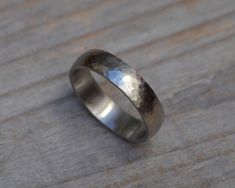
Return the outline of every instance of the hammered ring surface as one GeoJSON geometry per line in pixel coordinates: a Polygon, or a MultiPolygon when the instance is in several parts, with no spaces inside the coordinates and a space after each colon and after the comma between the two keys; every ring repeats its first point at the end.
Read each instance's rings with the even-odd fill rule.
{"type": "Polygon", "coordinates": [[[70,70],[70,81],[74,90],[87,109],[107,128],[120,137],[129,142],[136,143],[144,141],[155,134],[159,129],[164,118],[164,112],[161,104],[158,98],[152,89],[138,73],[128,65],[117,57],[108,52],[98,49],[94,49],[86,52],[77,59],[70,70]],[[142,120],[140,120],[126,112],[104,92],[95,80],[91,73],[94,72],[106,79],[109,82],[118,88],[130,101],[137,110],[142,120]]]}

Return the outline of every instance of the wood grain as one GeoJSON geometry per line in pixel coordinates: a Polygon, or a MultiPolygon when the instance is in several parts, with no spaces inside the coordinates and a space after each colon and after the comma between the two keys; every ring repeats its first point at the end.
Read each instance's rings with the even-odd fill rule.
{"type": "MultiPolygon", "coordinates": [[[[107,0],[3,0],[0,3],[0,164],[0,187],[48,188],[107,187],[176,187],[181,188],[192,187],[235,188],[235,63],[235,0],[122,0],[118,1],[107,0]],[[90,48],[100,48],[113,52],[140,72],[160,97],[166,112],[165,122],[158,134],[147,142],[137,145],[131,145],[117,138],[103,127],[87,112],[73,93],[68,78],[68,71],[74,61],[81,53],[90,48]]],[[[125,105],[121,99],[120,105],[125,105]]],[[[112,93],[115,98],[116,93],[112,93]]]]}

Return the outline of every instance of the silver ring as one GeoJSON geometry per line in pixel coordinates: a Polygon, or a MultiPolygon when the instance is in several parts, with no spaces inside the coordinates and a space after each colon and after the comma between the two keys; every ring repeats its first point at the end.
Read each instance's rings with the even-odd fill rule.
{"type": "Polygon", "coordinates": [[[159,129],[164,118],[164,112],[161,104],[157,96],[151,88],[138,73],[124,62],[115,56],[105,51],[97,49],[93,49],[86,52],[79,57],[73,65],[70,71],[70,81],[74,90],[86,107],[98,120],[104,124],[104,126],[120,137],[129,142],[136,143],[144,141],[155,134],[159,129]],[[142,120],[137,119],[124,111],[109,97],[101,89],[91,74],[92,71],[106,79],[119,89],[131,102],[137,110],[142,120]]]}

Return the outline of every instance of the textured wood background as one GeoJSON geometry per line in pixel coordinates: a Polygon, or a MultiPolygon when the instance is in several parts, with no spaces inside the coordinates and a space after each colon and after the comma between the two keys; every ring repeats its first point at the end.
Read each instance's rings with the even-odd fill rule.
{"type": "Polygon", "coordinates": [[[235,188],[235,0],[64,0],[0,0],[0,188],[55,188],[100,187],[113,188],[126,187],[130,188],[141,187],[153,188],[162,187],[186,188],[190,187],[199,188],[235,188]],[[73,93],[68,78],[68,72],[72,64],[81,53],[90,48],[102,48],[118,55],[141,73],[158,94],[166,111],[166,119],[159,133],[147,142],[137,145],[131,145],[119,139],[104,128],[93,118],[84,109],[73,93]]]}

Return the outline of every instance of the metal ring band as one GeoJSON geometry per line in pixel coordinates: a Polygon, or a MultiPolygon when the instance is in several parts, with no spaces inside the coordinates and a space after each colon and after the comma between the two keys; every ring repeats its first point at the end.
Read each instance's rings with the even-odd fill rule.
{"type": "Polygon", "coordinates": [[[164,118],[164,114],[162,106],[158,98],[151,88],[137,72],[120,59],[105,51],[96,49],[94,50],[90,50],[79,57],[73,65],[70,71],[70,80],[73,88],[84,104],[91,113],[110,130],[122,138],[132,143],[141,142],[154,135],[159,129],[164,118]],[[141,121],[125,112],[110,98],[102,91],[90,73],[90,71],[94,71],[106,79],[113,84],[125,94],[135,107],[143,120],[141,121]]]}

